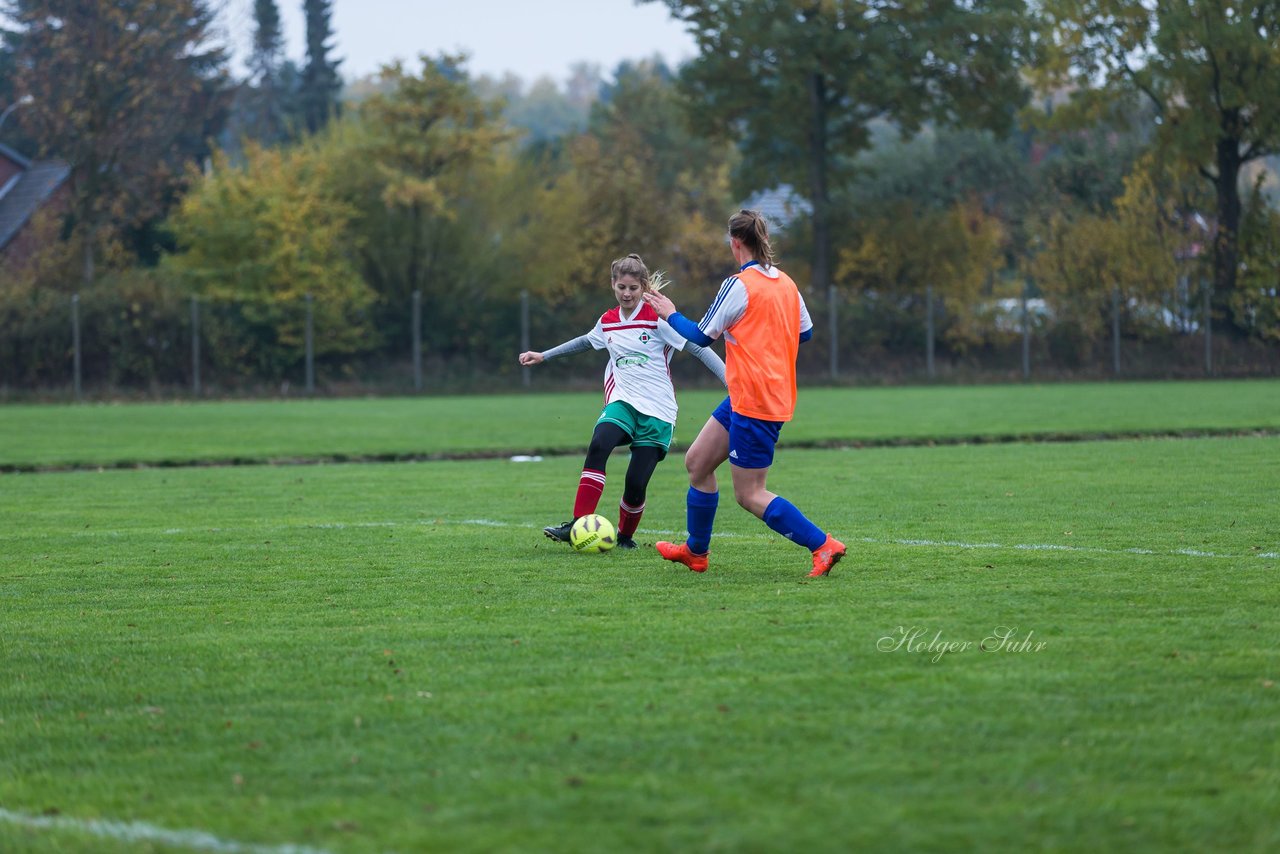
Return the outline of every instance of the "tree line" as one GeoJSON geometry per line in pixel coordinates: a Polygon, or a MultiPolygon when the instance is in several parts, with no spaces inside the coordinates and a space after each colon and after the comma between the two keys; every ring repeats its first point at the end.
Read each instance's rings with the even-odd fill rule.
{"type": "Polygon", "coordinates": [[[31,222],[42,249],[6,266],[0,281],[0,382],[27,388],[65,375],[64,299],[78,291],[111,332],[102,380],[122,384],[181,381],[181,363],[162,354],[181,345],[189,297],[208,303],[205,356],[220,376],[271,379],[287,376],[301,359],[302,298],[312,295],[319,357],[344,365],[400,359],[413,322],[406,309],[416,292],[425,308],[423,345],[437,371],[511,371],[521,291],[534,296],[534,327],[546,347],[579,330],[608,300],[608,260],[634,250],[672,276],[689,311],[704,304],[726,272],[722,229],[729,211],[761,191],[789,188],[796,205],[779,229],[782,264],[806,287],[814,317],[858,326],[842,337],[853,358],[883,358],[917,344],[924,306],[936,302],[939,342],[957,357],[998,346],[1015,333],[1000,322],[1001,305],[1030,296],[1047,304],[1044,333],[1067,360],[1087,361],[1104,344],[1109,323],[1137,338],[1166,338],[1192,327],[1185,312],[1205,302],[1225,334],[1272,349],[1280,336],[1280,225],[1273,168],[1280,146],[1280,9],[1273,3],[1020,2],[865,2],[770,0],[747,4],[661,0],[693,33],[700,53],[678,70],[655,59],[624,61],[607,76],[581,66],[566,88],[473,77],[464,55],[423,56],[342,88],[328,0],[306,0],[307,56],[300,65],[284,57],[276,0],[255,0],[253,48],[244,80],[231,75],[226,48],[213,36],[211,2],[9,1],[0,50],[0,108],[29,93],[0,138],[72,165],[68,205],[31,222]]]}

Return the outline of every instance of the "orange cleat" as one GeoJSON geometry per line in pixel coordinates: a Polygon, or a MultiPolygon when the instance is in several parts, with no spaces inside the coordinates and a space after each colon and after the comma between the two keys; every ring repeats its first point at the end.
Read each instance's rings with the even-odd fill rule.
{"type": "Polygon", "coordinates": [[[709,554],[695,555],[689,549],[686,543],[677,544],[665,541],[656,543],[656,549],[665,560],[682,563],[694,572],[702,573],[707,570],[709,563],[709,554]]]}
{"type": "Polygon", "coordinates": [[[828,534],[826,540],[823,545],[813,552],[813,570],[809,573],[809,577],[827,576],[833,567],[846,555],[846,545],[828,534]]]}

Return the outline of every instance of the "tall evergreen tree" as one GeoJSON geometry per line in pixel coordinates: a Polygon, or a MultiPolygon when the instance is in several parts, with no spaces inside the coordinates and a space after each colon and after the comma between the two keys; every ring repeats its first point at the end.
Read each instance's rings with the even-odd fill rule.
{"type": "Polygon", "coordinates": [[[340,109],[338,97],[343,84],[337,70],[342,60],[332,60],[329,56],[332,46],[329,42],[333,32],[331,25],[332,0],[303,0],[306,28],[306,63],[302,73],[301,98],[301,108],[304,124],[308,131],[313,133],[324,127],[332,115],[336,115],[340,109]]]}
{"type": "Polygon", "coordinates": [[[283,44],[283,40],[279,9],[275,0],[255,0],[254,8],[255,28],[250,66],[255,82],[261,85],[275,75],[278,71],[283,44]]]}
{"type": "Polygon", "coordinates": [[[280,140],[285,136],[283,93],[281,86],[281,59],[283,39],[279,9],[275,0],[255,0],[254,9],[255,27],[252,52],[249,62],[251,76],[248,89],[251,119],[249,128],[252,136],[269,144],[280,140]]]}

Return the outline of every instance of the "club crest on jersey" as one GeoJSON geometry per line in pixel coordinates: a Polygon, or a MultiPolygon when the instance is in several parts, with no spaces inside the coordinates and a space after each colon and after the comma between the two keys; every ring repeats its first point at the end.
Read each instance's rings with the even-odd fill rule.
{"type": "Polygon", "coordinates": [[[647,332],[642,332],[639,336],[639,341],[643,343],[648,343],[648,341],[652,340],[652,336],[647,332]]]}
{"type": "Polygon", "coordinates": [[[641,354],[627,354],[617,358],[615,362],[616,366],[620,368],[641,366],[647,363],[650,359],[649,355],[641,354]]]}

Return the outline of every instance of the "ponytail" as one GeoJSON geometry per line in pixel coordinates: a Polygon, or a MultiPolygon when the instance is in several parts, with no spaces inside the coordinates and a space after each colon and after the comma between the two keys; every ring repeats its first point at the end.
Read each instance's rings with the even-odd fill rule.
{"type": "Polygon", "coordinates": [[[766,220],[759,211],[742,209],[729,218],[729,234],[743,243],[751,252],[754,258],[766,267],[772,267],[774,257],[769,238],[766,220]]]}

